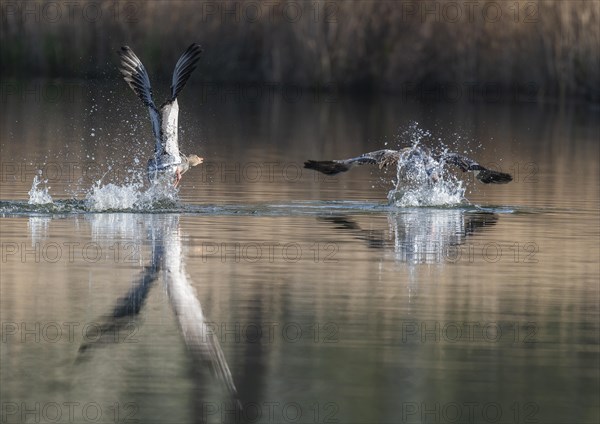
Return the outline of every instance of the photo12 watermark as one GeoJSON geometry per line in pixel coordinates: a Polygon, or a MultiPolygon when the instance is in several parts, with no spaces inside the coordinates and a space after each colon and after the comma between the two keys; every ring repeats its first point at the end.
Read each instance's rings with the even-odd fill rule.
{"type": "Polygon", "coordinates": [[[139,21],[142,8],[140,2],[116,0],[104,1],[75,0],[23,1],[9,1],[1,1],[1,19],[4,25],[7,21],[17,22],[22,25],[31,24],[55,25],[80,23],[89,24],[101,22],[119,22],[131,24],[139,21]]]}
{"type": "Polygon", "coordinates": [[[2,401],[0,422],[8,424],[13,423],[112,423],[127,423],[131,424],[141,422],[136,417],[139,411],[139,405],[134,402],[115,402],[108,404],[101,402],[91,401],[87,402],[77,401],[20,402],[2,401]]]}
{"type": "Polygon", "coordinates": [[[28,82],[8,80],[0,80],[0,104],[6,105],[10,101],[17,100],[25,103],[40,104],[65,104],[73,103],[89,91],[89,86],[84,81],[44,81],[46,82],[32,81],[28,82]]]}
{"type": "Polygon", "coordinates": [[[102,340],[107,342],[128,344],[140,342],[136,336],[139,330],[138,324],[132,321],[119,326],[111,326],[96,322],[78,322],[36,321],[32,322],[18,321],[2,321],[0,329],[0,339],[3,344],[21,343],[25,344],[34,343],[93,343],[102,340]]]}
{"type": "Polygon", "coordinates": [[[338,403],[320,400],[312,402],[297,401],[264,400],[260,402],[244,402],[237,404],[230,402],[202,402],[200,407],[202,422],[233,423],[277,424],[292,423],[315,424],[326,424],[341,423],[339,416],[340,408],[338,403]]]}
{"type": "Polygon", "coordinates": [[[66,183],[95,183],[103,179],[107,179],[122,180],[128,177],[132,173],[117,166],[112,167],[100,162],[91,160],[79,161],[54,161],[34,162],[12,161],[1,160],[0,163],[0,182],[4,183],[25,182],[32,182],[35,177],[47,184],[66,183]]]}
{"type": "Polygon", "coordinates": [[[455,321],[430,321],[402,320],[399,326],[401,331],[400,340],[402,344],[449,343],[478,343],[482,342],[489,343],[525,344],[538,343],[539,329],[536,322],[485,322],[475,321],[471,322],[455,321]]]}
{"type": "Polygon", "coordinates": [[[138,264],[141,259],[141,244],[134,242],[114,242],[110,244],[102,244],[95,242],[57,242],[51,241],[21,242],[1,241],[0,246],[0,263],[6,264],[11,262],[30,263],[66,263],[70,264],[79,262],[88,264],[109,263],[114,264],[121,263],[138,264]]]}
{"type": "Polygon", "coordinates": [[[452,402],[434,402],[414,401],[412,402],[401,402],[399,406],[400,418],[399,422],[409,424],[419,424],[423,423],[440,424],[462,423],[469,424],[531,424],[540,422],[538,416],[541,407],[535,402],[523,402],[517,401],[506,403],[494,401],[486,402],[466,402],[462,401],[452,402]]]}
{"type": "Polygon", "coordinates": [[[309,243],[271,241],[243,242],[212,242],[204,241],[196,249],[200,254],[203,263],[208,263],[216,260],[222,263],[245,263],[249,264],[266,263],[272,264],[277,262],[288,263],[308,262],[317,263],[336,263],[340,260],[337,256],[340,247],[336,242],[322,241],[317,241],[309,243]]]}
{"type": "Polygon", "coordinates": [[[532,241],[488,242],[468,242],[460,243],[434,242],[416,243],[412,240],[398,241],[395,246],[396,254],[400,257],[413,260],[421,260],[431,263],[472,263],[483,262],[492,263],[503,262],[529,264],[539,264],[539,257],[537,256],[540,251],[538,244],[532,241]]]}
{"type": "Polygon", "coordinates": [[[209,321],[202,326],[201,333],[201,340],[205,343],[211,340],[217,340],[222,344],[257,344],[266,345],[278,343],[285,343],[334,344],[340,342],[340,326],[334,322],[312,322],[308,323],[275,321],[269,322],[237,321],[223,322],[209,321]]]}
{"type": "Polygon", "coordinates": [[[196,1],[196,8],[203,23],[235,24],[244,23],[248,24],[269,23],[283,23],[296,24],[302,22],[322,23],[333,24],[338,23],[340,8],[340,3],[336,1],[318,0],[299,1],[295,0],[285,1],[281,0],[255,1],[214,1],[196,1]]]}
{"type": "Polygon", "coordinates": [[[447,1],[439,0],[435,1],[401,0],[393,3],[395,8],[399,9],[402,22],[416,21],[422,23],[431,22],[453,24],[463,24],[480,23],[493,24],[506,21],[514,23],[534,24],[539,21],[539,1],[503,1],[481,0],[447,1]]]}

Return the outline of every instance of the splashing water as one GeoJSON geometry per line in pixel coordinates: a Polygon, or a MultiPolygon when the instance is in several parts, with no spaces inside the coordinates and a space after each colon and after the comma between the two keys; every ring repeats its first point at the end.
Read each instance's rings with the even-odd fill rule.
{"type": "Polygon", "coordinates": [[[116,210],[125,209],[132,209],[138,202],[141,195],[139,184],[134,183],[121,186],[111,183],[104,185],[97,183],[87,194],[85,200],[87,209],[94,211],[116,210]]]}
{"type": "MultiPolygon", "coordinates": [[[[421,128],[417,122],[413,122],[395,138],[410,141],[411,147],[403,153],[397,165],[397,173],[393,189],[388,192],[389,205],[396,207],[413,207],[454,206],[465,202],[463,182],[446,170],[446,164],[439,154],[432,155],[431,151],[420,145],[436,141],[430,131],[421,128]]],[[[141,172],[134,171],[122,182],[103,183],[104,176],[91,187],[83,190],[84,200],[74,200],[77,207],[90,212],[116,211],[157,211],[177,207],[179,203],[178,194],[171,184],[160,182],[145,188],[145,175],[141,172]]],[[[29,193],[29,205],[56,205],[49,193],[50,187],[37,187],[42,183],[47,184],[36,175],[29,193]]],[[[443,145],[442,140],[437,137],[437,142],[443,145]]],[[[134,162],[139,163],[137,157],[134,162]]]]}
{"type": "Polygon", "coordinates": [[[48,204],[54,202],[49,192],[50,187],[46,186],[42,188],[37,188],[41,184],[47,185],[47,180],[41,180],[36,174],[33,180],[31,189],[28,193],[29,195],[29,199],[28,203],[32,205],[41,205],[48,204]]]}
{"type": "MultiPolygon", "coordinates": [[[[90,189],[85,190],[85,197],[83,201],[79,201],[73,198],[72,201],[81,202],[84,210],[93,212],[133,210],[149,211],[162,208],[170,208],[176,206],[178,202],[178,193],[169,181],[161,181],[151,184],[149,188],[144,188],[143,177],[139,177],[123,184],[117,184],[113,183],[103,184],[101,180],[97,181],[90,189]]],[[[48,180],[43,180],[35,174],[30,191],[28,203],[32,205],[56,205],[49,191],[51,187],[45,186],[48,180]]]]}
{"type": "Polygon", "coordinates": [[[403,153],[398,163],[395,187],[388,194],[388,200],[390,204],[399,207],[440,206],[444,206],[460,204],[465,200],[464,196],[465,190],[463,183],[450,173],[445,172],[445,163],[435,159],[427,149],[419,147],[418,139],[409,150],[403,153]]]}
{"type": "Polygon", "coordinates": [[[87,194],[85,200],[86,209],[92,211],[96,212],[112,210],[129,210],[133,209],[146,211],[161,207],[167,207],[175,205],[178,201],[177,191],[170,185],[158,183],[151,185],[148,189],[144,190],[143,183],[139,182],[135,182],[122,185],[118,185],[111,183],[103,185],[99,181],[87,194]]]}

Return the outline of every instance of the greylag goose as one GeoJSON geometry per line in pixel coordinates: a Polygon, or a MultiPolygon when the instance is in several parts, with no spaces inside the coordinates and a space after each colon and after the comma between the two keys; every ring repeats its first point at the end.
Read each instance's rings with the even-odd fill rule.
{"type": "MultiPolygon", "coordinates": [[[[370,152],[353,158],[340,160],[319,161],[309,160],[304,163],[304,167],[308,169],[312,169],[327,175],[333,175],[350,170],[355,165],[373,164],[378,165],[380,169],[389,166],[396,166],[403,157],[412,160],[422,160],[425,165],[426,172],[433,181],[437,180],[436,166],[438,163],[432,157],[428,149],[417,147],[410,147],[399,150],[391,150],[387,149],[370,152]]],[[[464,172],[470,171],[474,173],[477,179],[483,183],[505,184],[512,181],[512,176],[506,173],[488,169],[471,159],[456,153],[445,153],[440,156],[441,161],[457,166],[464,172]]]]}
{"type": "Polygon", "coordinates": [[[183,174],[193,167],[202,163],[204,159],[194,154],[187,156],[180,152],[178,140],[178,116],[179,110],[177,98],[196,66],[202,51],[199,45],[194,43],[189,46],[176,63],[172,78],[170,98],[158,108],[155,104],[152,97],[152,91],[148,73],[140,60],[128,46],[123,46],[119,52],[121,60],[121,66],[120,70],[126,82],[149,110],[155,142],[154,157],[148,161],[147,172],[150,181],[156,181],[160,175],[172,175],[175,179],[175,188],[180,182],[183,174]]]}

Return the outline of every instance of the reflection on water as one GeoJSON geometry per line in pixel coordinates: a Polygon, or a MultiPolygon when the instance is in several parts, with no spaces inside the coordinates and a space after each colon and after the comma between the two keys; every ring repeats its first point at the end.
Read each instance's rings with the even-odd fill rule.
{"type": "MultiPolygon", "coordinates": [[[[544,269],[556,250],[540,239],[539,264],[514,259],[509,239],[503,239],[499,227],[530,222],[530,216],[463,210],[408,209],[402,212],[376,212],[341,215],[259,216],[152,214],[90,214],[85,216],[10,218],[1,220],[3,240],[24,240],[30,253],[23,259],[4,250],[2,297],[3,345],[3,396],[10,405],[37,401],[95,403],[110,417],[117,401],[120,414],[149,422],[251,422],[258,405],[265,423],[269,406],[277,404],[278,422],[286,422],[282,406],[353,423],[353,416],[385,423],[405,414],[405,422],[430,422],[420,416],[422,408],[440,408],[456,404],[467,418],[471,407],[480,417],[467,422],[488,422],[483,408],[501,408],[506,417],[516,412],[550,423],[552,415],[575,416],[579,423],[593,418],[597,380],[589,371],[595,362],[597,333],[593,278],[595,265],[586,268],[576,252],[567,252],[570,269],[548,273],[544,269]],[[96,246],[85,260],[82,247],[56,261],[35,261],[32,247],[56,243],[64,247],[75,233],[81,245],[96,246]],[[283,258],[278,251],[259,260],[243,248],[268,242],[300,246],[304,256],[283,258]],[[496,243],[510,255],[486,260],[477,250],[474,257],[441,256],[440,251],[496,243]],[[572,285],[552,286],[553,277],[564,283],[566,275],[574,278],[572,285]],[[575,401],[592,406],[573,410],[569,403],[575,401]],[[53,324],[63,328],[62,336],[56,340],[53,324]],[[70,340],[64,322],[76,329],[70,340]],[[315,260],[314,245],[324,246],[315,260]],[[553,367],[556,360],[564,364],[564,371],[553,367]],[[97,260],[97,249],[110,255],[97,260]],[[573,386],[574,375],[582,384],[573,386]]],[[[530,240],[533,233],[525,230],[522,240],[530,240]]]]}
{"type": "MultiPolygon", "coordinates": [[[[98,422],[276,422],[491,423],[495,422],[594,423],[599,420],[598,338],[599,218],[598,121],[581,109],[545,110],[526,105],[406,105],[392,99],[342,100],[336,104],[208,104],[186,107],[182,147],[194,145],[211,166],[187,172],[177,197],[145,211],[93,213],[87,196],[111,163],[125,174],[105,177],[102,186],[135,184],[127,170],[147,158],[149,128],[121,114],[130,107],[99,88],[92,97],[53,105],[11,99],[0,115],[2,171],[1,189],[0,376],[3,422],[53,422],[57,404],[66,423],[72,406],[73,422],[94,422],[96,410],[102,412],[98,422]],[[398,129],[413,121],[437,135],[423,144],[437,144],[437,137],[486,164],[494,163],[516,178],[508,185],[489,187],[463,178],[470,204],[441,208],[390,208],[385,201],[396,174],[362,169],[339,178],[316,178],[311,174],[268,173],[267,169],[299,169],[308,158],[348,157],[394,144],[398,129]],[[54,202],[50,204],[27,204],[33,178],[41,167],[54,202]],[[69,175],[70,162],[83,159],[98,166],[94,175],[69,175]],[[249,163],[263,166],[260,176],[243,174],[249,163]]],[[[97,190],[98,209],[111,211],[116,192],[97,190]]]]}
{"type": "MultiPolygon", "coordinates": [[[[443,260],[452,262],[460,260],[462,254],[460,247],[470,235],[482,229],[495,225],[498,219],[498,215],[490,212],[469,212],[462,209],[408,209],[402,212],[388,213],[389,232],[394,250],[396,260],[415,264],[422,263],[438,263],[443,260]]],[[[327,216],[320,219],[333,224],[338,228],[352,234],[359,240],[364,240],[369,248],[385,248],[386,240],[382,230],[363,230],[358,223],[344,216],[327,216]]]]}
{"type": "Polygon", "coordinates": [[[185,260],[182,254],[178,215],[169,215],[160,220],[153,216],[145,216],[142,221],[142,232],[147,232],[151,247],[151,263],[143,268],[142,274],[135,280],[126,296],[119,299],[111,314],[98,328],[101,336],[90,342],[84,342],[79,349],[80,356],[90,353],[90,348],[112,342],[119,342],[113,336],[122,332],[125,327],[132,327],[131,321],[139,314],[154,282],[158,277],[161,270],[167,288],[167,292],[185,342],[190,352],[198,363],[198,369],[208,368],[220,384],[227,389],[231,397],[237,402],[237,391],[225,358],[218,340],[208,325],[195,291],[190,283],[185,267],[185,260]]]}

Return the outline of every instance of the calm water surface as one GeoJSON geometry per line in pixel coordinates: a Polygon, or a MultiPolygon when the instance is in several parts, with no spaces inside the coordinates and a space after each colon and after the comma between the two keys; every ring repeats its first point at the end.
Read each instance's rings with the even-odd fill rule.
{"type": "Polygon", "coordinates": [[[323,100],[307,93],[297,102],[283,99],[195,101],[193,86],[181,97],[182,150],[206,157],[206,164],[187,173],[176,201],[123,211],[124,204],[144,191],[131,184],[151,152],[150,129],[144,112],[120,81],[108,84],[80,84],[77,96],[54,102],[19,96],[6,98],[0,116],[2,177],[0,230],[2,235],[0,380],[2,422],[297,423],[596,423],[599,419],[599,172],[598,168],[600,128],[594,109],[541,107],[534,104],[419,104],[391,98],[323,100]],[[335,178],[322,178],[302,169],[303,160],[347,157],[370,150],[408,144],[421,134],[424,145],[445,144],[515,175],[509,185],[485,186],[465,177],[467,200],[460,205],[394,208],[385,201],[394,173],[361,168],[335,178]],[[40,206],[27,204],[34,174],[39,168],[55,204],[40,206]]]}

